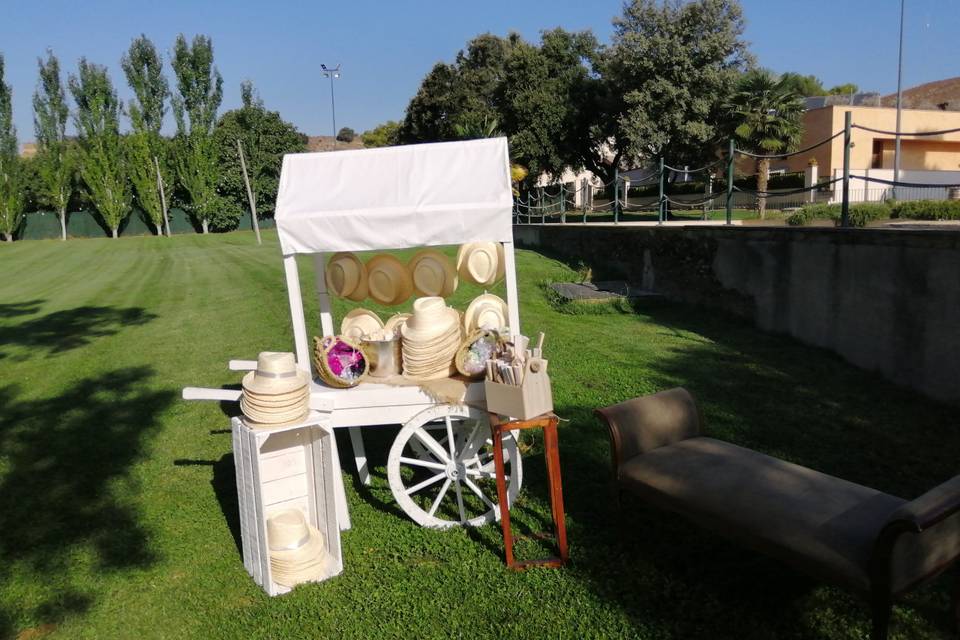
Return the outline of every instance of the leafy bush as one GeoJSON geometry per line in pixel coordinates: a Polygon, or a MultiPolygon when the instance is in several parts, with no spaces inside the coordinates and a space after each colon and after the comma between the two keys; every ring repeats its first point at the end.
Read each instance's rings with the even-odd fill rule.
{"type": "Polygon", "coordinates": [[[336,140],[342,142],[349,143],[353,141],[356,136],[355,132],[352,128],[348,127],[342,127],[338,132],[336,136],[336,140]]]}
{"type": "Polygon", "coordinates": [[[895,218],[919,220],[960,220],[960,201],[950,200],[938,201],[923,200],[919,201],[898,202],[893,205],[891,217],[895,218]]]}
{"type": "Polygon", "coordinates": [[[794,212],[785,218],[786,224],[790,226],[806,226],[812,219],[808,214],[807,209],[802,208],[795,212],[794,212]]]}
{"type": "MultiPolygon", "coordinates": [[[[849,208],[849,222],[852,227],[865,227],[868,223],[876,220],[887,219],[891,217],[891,209],[890,205],[884,202],[876,203],[863,203],[851,204],[849,208]]],[[[840,223],[840,215],[838,211],[835,221],[839,225],[840,223]]]]}

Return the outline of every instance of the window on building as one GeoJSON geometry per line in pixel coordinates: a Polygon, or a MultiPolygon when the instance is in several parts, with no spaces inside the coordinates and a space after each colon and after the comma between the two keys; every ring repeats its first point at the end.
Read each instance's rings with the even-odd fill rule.
{"type": "Polygon", "coordinates": [[[871,168],[878,169],[883,168],[883,141],[879,139],[874,139],[872,145],[872,159],[871,168]]]}

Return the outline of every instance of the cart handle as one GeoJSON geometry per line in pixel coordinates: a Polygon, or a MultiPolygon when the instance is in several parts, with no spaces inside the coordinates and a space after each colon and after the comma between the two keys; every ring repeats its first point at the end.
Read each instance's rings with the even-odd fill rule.
{"type": "Polygon", "coordinates": [[[238,401],[243,393],[239,390],[227,389],[219,389],[196,387],[184,387],[182,391],[182,398],[185,400],[201,400],[224,401],[238,401]]]}

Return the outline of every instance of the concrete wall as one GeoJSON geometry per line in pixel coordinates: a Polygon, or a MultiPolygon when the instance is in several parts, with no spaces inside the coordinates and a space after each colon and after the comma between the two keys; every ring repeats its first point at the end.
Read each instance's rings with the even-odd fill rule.
{"type": "Polygon", "coordinates": [[[592,266],[595,279],[622,278],[639,283],[644,279],[644,261],[657,290],[672,299],[720,308],[751,319],[762,330],[785,333],[811,345],[830,349],[854,364],[944,401],[960,405],[960,234],[948,231],[933,231],[694,227],[682,228],[556,227],[514,227],[517,243],[592,266]]]}

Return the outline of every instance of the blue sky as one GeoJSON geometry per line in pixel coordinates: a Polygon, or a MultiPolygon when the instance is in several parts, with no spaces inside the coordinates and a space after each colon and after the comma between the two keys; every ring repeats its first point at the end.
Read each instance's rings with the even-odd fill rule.
{"type": "MultiPolygon", "coordinates": [[[[400,119],[422,76],[439,60],[449,61],[471,36],[487,31],[501,35],[513,30],[534,41],[541,30],[560,26],[570,30],[592,29],[603,42],[610,38],[612,17],[622,11],[620,0],[410,1],[271,2],[244,0],[165,0],[158,2],[126,2],[119,0],[3,0],[0,24],[0,51],[6,56],[7,82],[13,84],[15,121],[22,142],[33,139],[31,96],[36,84],[36,58],[51,46],[67,71],[73,71],[80,56],[108,65],[123,100],[129,95],[118,61],[133,37],[143,32],[166,54],[178,33],[206,33],[213,37],[217,65],[225,80],[224,110],[239,105],[239,82],[248,78],[254,82],[269,108],[275,109],[308,134],[329,134],[331,129],[329,84],[319,76],[319,63],[342,64],[343,74],[336,84],[337,124],[361,131],[388,119],[400,119]]],[[[854,81],[866,90],[895,91],[899,0],[742,0],[747,21],[746,37],[762,66],[817,75],[828,85],[854,81]]],[[[960,74],[960,0],[907,0],[904,87],[960,74]]]]}

